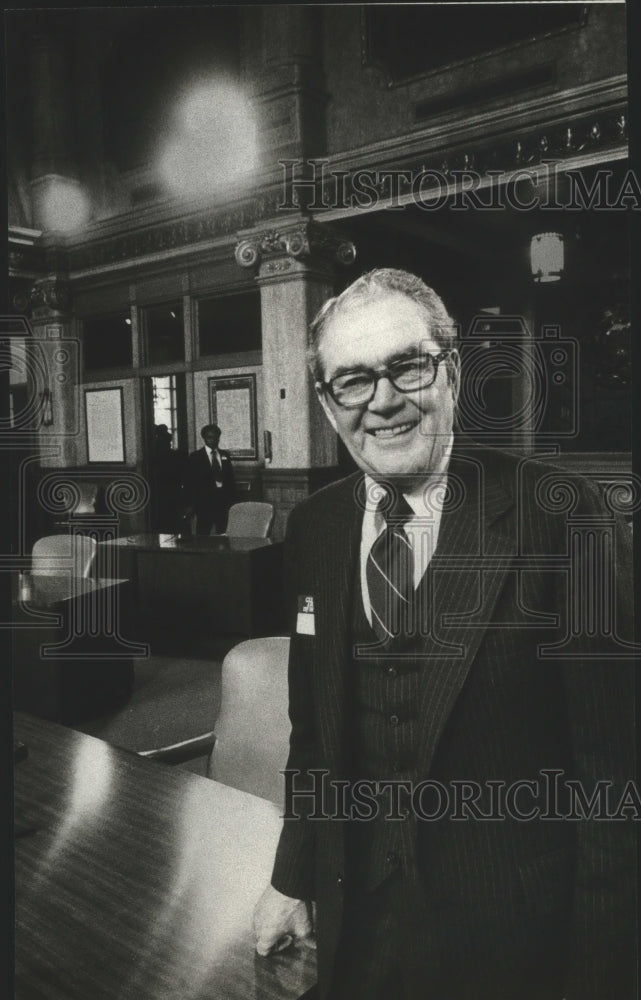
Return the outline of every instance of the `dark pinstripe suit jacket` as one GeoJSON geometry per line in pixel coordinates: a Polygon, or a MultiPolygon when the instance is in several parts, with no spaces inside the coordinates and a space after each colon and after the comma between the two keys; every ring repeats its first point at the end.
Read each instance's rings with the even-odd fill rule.
{"type": "MultiPolygon", "coordinates": [[[[572,812],[565,779],[577,779],[589,796],[598,780],[609,782],[608,810],[615,810],[625,783],[633,777],[634,725],[630,562],[628,529],[606,513],[599,493],[584,481],[531,461],[457,442],[449,465],[450,501],[444,508],[436,553],[429,568],[433,632],[424,639],[419,774],[452,788],[452,781],[474,781],[484,786],[478,809],[493,816],[487,782],[537,781],[543,790],[542,770],[558,770],[556,816],[572,812]],[[609,595],[601,612],[591,604],[599,572],[609,595]],[[587,569],[601,559],[601,571],[587,569]]],[[[566,1000],[603,1000],[608,996],[632,997],[635,957],[634,824],[629,820],[543,818],[543,797],[524,790],[514,808],[535,811],[533,818],[442,820],[417,823],[418,854],[427,908],[425,948],[434,968],[434,984],[426,983],[425,996],[458,1000],[437,986],[449,962],[469,972],[470,982],[508,967],[526,983],[533,968],[563,966],[566,1000]]],[[[288,524],[287,560],[292,629],[290,664],[290,711],[292,723],[290,769],[327,768],[333,778],[345,777],[350,718],[345,672],[349,657],[351,607],[363,512],[356,498],[361,477],[358,473],[313,495],[294,510],[288,524]],[[315,635],[296,633],[295,619],[298,596],[314,597],[315,635]]],[[[349,884],[343,822],[286,819],[275,862],[272,884],[287,895],[316,900],[320,994],[326,995],[339,934],[345,886],[349,884]]]]}

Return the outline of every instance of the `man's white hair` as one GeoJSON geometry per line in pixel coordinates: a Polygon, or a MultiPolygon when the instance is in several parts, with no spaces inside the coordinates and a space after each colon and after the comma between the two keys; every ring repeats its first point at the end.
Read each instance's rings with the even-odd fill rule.
{"type": "Polygon", "coordinates": [[[339,295],[328,300],[322,307],[310,325],[308,348],[308,364],[315,379],[322,381],[323,375],[319,350],[323,335],[329,323],[343,310],[354,305],[391,293],[404,295],[416,303],[425,315],[426,330],[442,349],[455,347],[457,340],[457,327],[439,295],[416,275],[399,269],[383,268],[369,271],[356,280],[339,295]]]}

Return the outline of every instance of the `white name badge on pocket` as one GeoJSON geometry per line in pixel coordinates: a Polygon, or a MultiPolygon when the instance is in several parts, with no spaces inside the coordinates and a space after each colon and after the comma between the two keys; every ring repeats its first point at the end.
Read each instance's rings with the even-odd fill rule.
{"type": "Polygon", "coordinates": [[[298,634],[315,635],[315,627],[314,600],[313,596],[298,595],[298,609],[296,630],[298,634]]]}

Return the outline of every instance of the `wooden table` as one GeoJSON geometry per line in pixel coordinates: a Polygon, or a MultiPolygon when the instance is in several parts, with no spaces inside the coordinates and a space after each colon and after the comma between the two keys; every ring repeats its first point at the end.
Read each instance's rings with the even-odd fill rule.
{"type": "Polygon", "coordinates": [[[266,959],[255,955],[251,930],[251,911],[270,875],[280,824],[278,808],[267,801],[190,773],[136,757],[99,740],[47,722],[17,714],[14,736],[28,746],[28,758],[15,766],[15,886],[16,908],[15,1000],[257,1000],[294,1000],[315,982],[315,952],[303,944],[266,959]]]}
{"type": "Polygon", "coordinates": [[[97,556],[98,574],[103,575],[122,575],[133,581],[135,607],[142,619],[153,625],[187,627],[209,634],[229,634],[247,636],[278,633],[283,627],[282,574],[282,543],[273,543],[261,538],[228,538],[224,536],[195,536],[184,541],[168,534],[138,534],[99,544],[97,556]]]}
{"type": "Polygon", "coordinates": [[[87,718],[123,703],[132,692],[134,678],[133,657],[144,654],[144,646],[127,641],[128,580],[119,579],[92,580],[64,574],[35,576],[16,572],[12,574],[12,641],[13,701],[16,708],[54,721],[69,722],[87,718]]]}

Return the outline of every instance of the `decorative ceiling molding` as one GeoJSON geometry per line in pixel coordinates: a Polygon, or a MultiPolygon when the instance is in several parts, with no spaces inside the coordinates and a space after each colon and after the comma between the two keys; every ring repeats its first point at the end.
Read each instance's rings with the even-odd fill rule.
{"type": "Polygon", "coordinates": [[[253,226],[259,218],[275,215],[282,192],[275,190],[245,201],[231,208],[213,208],[189,217],[184,217],[138,231],[132,230],[103,240],[71,246],[68,251],[69,271],[75,272],[118,264],[157,254],[169,255],[185,248],[197,249],[199,244],[209,243],[213,240],[235,235],[239,230],[253,226]]]}
{"type": "Polygon", "coordinates": [[[467,171],[483,186],[484,181],[494,185],[510,180],[518,172],[537,174],[553,168],[559,171],[613,161],[627,156],[628,125],[626,105],[621,105],[609,110],[558,121],[550,126],[528,129],[497,138],[478,140],[439,150],[428,156],[347,170],[340,164],[316,161],[317,166],[303,177],[316,183],[312,192],[311,183],[305,188],[291,167],[287,181],[285,207],[300,210],[303,206],[320,218],[337,219],[373,209],[383,210],[391,205],[398,208],[407,203],[433,199],[435,187],[439,196],[450,194],[460,186],[467,171]],[[305,192],[304,205],[297,196],[300,189],[305,192]]]}
{"type": "MultiPolygon", "coordinates": [[[[625,111],[628,95],[627,79],[625,74],[563,90],[557,90],[544,96],[515,98],[503,106],[477,109],[464,108],[459,114],[450,113],[437,115],[428,122],[420,123],[410,132],[330,155],[328,159],[333,167],[352,170],[365,166],[374,166],[392,162],[397,163],[437,151],[483,140],[496,141],[502,137],[534,129],[544,129],[585,116],[597,117],[619,107],[625,111]]],[[[408,94],[408,100],[415,102],[424,98],[424,90],[408,94]]]]}
{"type": "MultiPolygon", "coordinates": [[[[383,210],[388,206],[389,173],[397,175],[396,205],[415,197],[416,178],[429,171],[456,185],[456,172],[472,170],[496,183],[497,174],[532,169],[554,160],[560,170],[566,164],[607,162],[627,155],[627,107],[616,80],[598,90],[597,106],[584,107],[588,97],[597,97],[594,87],[566,98],[565,107],[557,95],[527,119],[520,108],[516,118],[506,115],[498,134],[477,121],[436,130],[426,130],[421,145],[416,134],[360,151],[352,151],[315,161],[288,161],[291,177],[306,186],[306,208],[317,217],[328,221],[357,214],[365,208],[383,210]],[[369,206],[345,197],[356,174],[364,171],[378,175],[370,182],[375,203],[369,206]],[[618,93],[618,99],[598,108],[599,101],[618,93]],[[336,178],[340,178],[342,200],[336,196],[336,178]]],[[[301,219],[296,183],[292,194],[287,189],[287,171],[283,167],[279,184],[272,179],[252,197],[228,206],[206,207],[190,204],[188,213],[178,216],[179,207],[175,204],[96,223],[80,237],[67,237],[61,244],[52,244],[50,238],[33,247],[10,244],[10,272],[17,276],[37,273],[68,272],[72,281],[116,270],[138,269],[188,255],[210,256],[218,251],[228,253],[240,232],[253,229],[268,219],[277,233],[284,233],[291,218],[301,219]],[[273,219],[283,219],[282,225],[273,226],[273,219]]],[[[285,249],[283,255],[293,257],[309,252],[304,246],[295,253],[285,249]]],[[[261,256],[275,251],[259,248],[261,256]]],[[[430,198],[429,185],[425,185],[425,196],[430,198]]],[[[321,249],[310,245],[311,253],[321,249]]]]}

